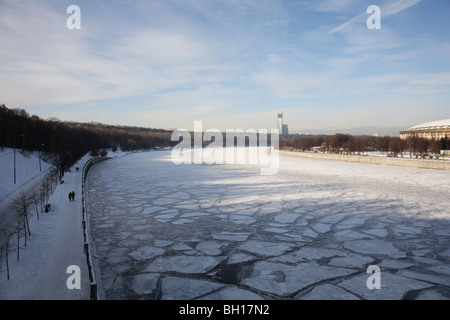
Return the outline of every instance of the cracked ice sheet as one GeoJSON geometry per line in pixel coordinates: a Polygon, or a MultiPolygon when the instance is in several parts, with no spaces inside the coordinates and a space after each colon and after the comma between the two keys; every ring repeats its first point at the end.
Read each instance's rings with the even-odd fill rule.
{"type": "Polygon", "coordinates": [[[441,275],[438,275],[419,273],[407,270],[401,270],[398,274],[405,277],[414,279],[421,280],[436,284],[447,285],[445,286],[450,286],[450,277],[441,275]]]}
{"type": "Polygon", "coordinates": [[[216,233],[212,235],[212,238],[216,240],[236,241],[242,242],[246,240],[250,234],[251,233],[243,233],[235,232],[237,233],[231,232],[219,232],[221,233],[216,233]]]}
{"type": "Polygon", "coordinates": [[[274,243],[251,240],[245,243],[239,247],[239,249],[248,252],[261,256],[267,257],[280,255],[286,252],[291,249],[294,245],[283,243],[274,243]]]}
{"type": "Polygon", "coordinates": [[[308,286],[321,281],[346,276],[356,271],[350,269],[322,266],[314,262],[303,263],[293,266],[280,263],[262,261],[255,264],[252,276],[243,280],[243,284],[259,290],[277,295],[283,297],[293,294],[308,286]]]}
{"type": "Polygon", "coordinates": [[[312,291],[298,298],[300,299],[305,300],[359,300],[359,298],[343,289],[343,288],[338,287],[328,283],[327,284],[319,285],[315,287],[312,291]]]}
{"type": "Polygon", "coordinates": [[[150,273],[146,274],[139,274],[133,278],[132,283],[131,289],[137,294],[140,295],[147,295],[153,293],[157,288],[157,282],[160,276],[159,274],[153,273],[150,273]]]}
{"type": "Polygon", "coordinates": [[[293,214],[287,213],[283,213],[278,215],[273,219],[277,222],[282,223],[293,223],[296,219],[300,217],[300,214],[293,214]]]}
{"type": "Polygon", "coordinates": [[[196,249],[207,255],[212,255],[214,256],[222,254],[220,248],[224,245],[213,241],[203,241],[205,242],[200,242],[196,247],[196,249]]]}
{"type": "MultiPolygon", "coordinates": [[[[381,259],[380,268],[399,269],[414,265],[415,279],[434,283],[448,276],[448,270],[442,267],[427,269],[441,263],[450,257],[450,251],[445,245],[448,238],[449,223],[442,219],[437,224],[428,218],[448,216],[448,201],[438,204],[432,196],[439,193],[439,199],[447,199],[439,192],[448,192],[440,184],[450,185],[441,172],[426,170],[413,170],[421,173],[420,177],[408,175],[408,169],[386,167],[364,166],[367,170],[359,173],[368,177],[368,183],[355,171],[357,166],[349,165],[348,175],[339,170],[344,164],[332,162],[306,161],[299,159],[286,159],[287,169],[283,164],[278,176],[261,178],[244,170],[229,170],[225,167],[197,166],[172,167],[169,159],[162,167],[160,159],[165,153],[130,155],[124,170],[115,168],[119,161],[107,161],[92,169],[89,186],[97,185],[89,196],[98,201],[91,201],[89,205],[95,208],[91,225],[100,256],[113,255],[108,264],[124,265],[129,252],[137,252],[141,246],[165,247],[168,252],[174,249],[167,247],[182,240],[193,247],[176,247],[184,250],[173,254],[194,255],[218,254],[220,248],[210,246],[195,248],[194,242],[199,243],[216,240],[227,245],[222,249],[230,251],[229,263],[245,262],[249,265],[263,256],[252,256],[250,251],[240,251],[239,246],[258,237],[258,243],[293,244],[296,251],[302,246],[314,247],[320,254],[316,256],[303,256],[301,260],[295,261],[296,255],[281,248],[270,253],[279,257],[269,259],[273,262],[298,263],[315,261],[337,267],[366,267],[370,259],[381,259]],[[135,160],[143,157],[149,164],[149,169],[134,172],[135,160]],[[393,171],[400,181],[410,181],[410,187],[404,189],[403,184],[392,180],[385,170],[393,171]],[[243,216],[257,220],[251,225],[238,225],[227,220],[231,217],[237,221],[251,222],[243,216]],[[312,165],[304,175],[296,171],[306,162],[312,165]],[[338,248],[344,256],[327,254],[326,248],[338,248]],[[191,210],[198,205],[212,206],[206,209],[191,210]],[[420,231],[425,230],[430,239],[421,238],[420,231]],[[115,169],[101,172],[101,166],[115,169]],[[423,276],[433,274],[433,281],[423,276]],[[132,224],[123,221],[137,218],[132,224]],[[433,247],[437,240],[441,249],[433,247]],[[109,250],[116,246],[124,250],[109,250]],[[412,252],[414,256],[406,256],[407,251],[412,252]],[[196,213],[210,214],[196,217],[196,213]],[[277,233],[287,228],[288,233],[277,233]],[[414,241],[403,236],[414,236],[414,241]],[[337,167],[331,173],[328,167],[337,167]],[[402,237],[408,241],[395,241],[402,237]],[[414,197],[409,195],[409,191],[414,192],[414,197]],[[175,209],[179,205],[188,207],[175,209]],[[329,179],[333,174],[337,179],[329,179]]],[[[272,275],[280,281],[282,273],[272,275]]]]}
{"type": "Polygon", "coordinates": [[[157,256],[161,255],[165,253],[165,250],[161,248],[149,246],[144,246],[146,247],[141,247],[138,249],[129,254],[132,257],[137,260],[142,260],[151,259],[157,256]]]}
{"type": "Polygon", "coordinates": [[[384,240],[375,239],[373,240],[359,240],[349,241],[344,244],[346,248],[359,253],[369,255],[373,254],[380,255],[386,255],[392,258],[406,258],[406,252],[402,251],[394,246],[393,244],[384,240]]]}
{"type": "Polygon", "coordinates": [[[338,284],[337,285],[366,299],[371,300],[399,300],[404,298],[406,294],[410,291],[429,288],[435,285],[425,282],[416,280],[387,272],[381,272],[380,276],[381,288],[379,289],[369,289],[366,284],[369,276],[368,274],[359,275],[343,281],[338,284]]]}
{"type": "Polygon", "coordinates": [[[225,286],[224,284],[203,280],[167,276],[162,280],[161,289],[162,293],[161,300],[191,300],[209,293],[214,291],[225,286]]]}
{"type": "Polygon", "coordinates": [[[148,265],[144,268],[143,272],[170,272],[170,271],[183,273],[190,274],[194,274],[207,273],[215,267],[225,259],[220,258],[205,256],[188,256],[182,255],[180,256],[168,256],[160,257],[148,265]]]}
{"type": "Polygon", "coordinates": [[[296,264],[302,262],[313,260],[318,260],[322,258],[328,258],[336,256],[345,256],[346,254],[340,250],[324,248],[305,247],[301,249],[294,252],[279,256],[271,259],[273,261],[281,262],[286,263],[292,263],[296,264]]]}
{"type": "Polygon", "coordinates": [[[199,300],[263,300],[262,297],[250,291],[241,289],[233,285],[234,286],[229,286],[219,290],[219,291],[212,293],[198,299],[199,300]]]}

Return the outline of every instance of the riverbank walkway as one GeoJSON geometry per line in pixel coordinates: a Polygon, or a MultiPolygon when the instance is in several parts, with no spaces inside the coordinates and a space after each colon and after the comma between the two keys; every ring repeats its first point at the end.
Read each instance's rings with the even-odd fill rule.
{"type": "MultiPolygon", "coordinates": [[[[84,246],[84,241],[82,225],[82,168],[90,157],[86,155],[66,173],[63,179],[65,183],[59,184],[50,198],[51,210],[47,213],[42,213],[39,220],[34,216],[30,222],[31,234],[26,247],[20,249],[20,262],[16,258],[16,250],[9,255],[10,279],[6,281],[6,269],[3,256],[0,274],[0,299],[7,300],[11,299],[18,300],[90,300],[90,288],[89,277],[84,246]],[[70,201],[68,196],[71,191],[75,192],[74,201],[70,201]],[[78,172],[75,167],[81,168],[78,172]],[[76,288],[78,282],[80,286],[76,288]]],[[[15,243],[12,239],[10,246],[14,248],[15,243]]]]}

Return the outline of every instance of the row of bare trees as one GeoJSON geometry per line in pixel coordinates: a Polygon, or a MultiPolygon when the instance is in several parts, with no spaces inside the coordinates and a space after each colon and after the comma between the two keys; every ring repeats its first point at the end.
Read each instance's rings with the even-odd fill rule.
{"type": "Polygon", "coordinates": [[[3,255],[5,261],[7,278],[9,281],[10,277],[9,255],[15,250],[17,262],[19,261],[21,249],[27,246],[27,242],[31,235],[30,218],[32,214],[36,213],[36,219],[40,221],[40,215],[48,211],[48,203],[50,196],[54,191],[58,183],[58,179],[59,175],[57,170],[53,169],[47,173],[41,185],[27,194],[22,190],[19,195],[15,198],[10,212],[4,212],[3,217],[14,217],[9,224],[5,225],[1,231],[2,235],[0,242],[0,261],[3,255]]]}
{"type": "Polygon", "coordinates": [[[366,136],[354,136],[347,134],[336,134],[331,136],[321,137],[306,137],[286,143],[283,143],[280,147],[300,150],[305,151],[310,151],[314,149],[318,149],[325,152],[353,154],[360,154],[366,152],[381,151],[396,157],[404,152],[425,154],[430,153],[439,154],[440,150],[446,150],[448,138],[437,140],[431,140],[413,136],[406,139],[401,139],[398,137],[382,136],[384,137],[366,136]]]}
{"type": "Polygon", "coordinates": [[[64,122],[55,118],[44,120],[35,115],[30,115],[25,109],[9,109],[3,103],[0,107],[0,148],[12,148],[31,151],[39,151],[47,160],[59,169],[60,177],[83,156],[90,152],[96,153],[103,149],[114,148],[120,148],[125,151],[140,150],[147,150],[157,147],[176,145],[171,140],[171,132],[166,130],[146,128],[105,125],[98,123],[88,123],[64,122]]]}

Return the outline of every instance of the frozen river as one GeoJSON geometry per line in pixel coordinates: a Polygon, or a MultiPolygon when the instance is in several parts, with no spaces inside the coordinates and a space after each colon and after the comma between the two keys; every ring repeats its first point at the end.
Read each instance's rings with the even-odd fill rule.
{"type": "Polygon", "coordinates": [[[168,151],[130,154],[94,165],[88,177],[88,212],[101,297],[105,299],[399,299],[450,299],[450,172],[421,169],[328,161],[281,156],[279,173],[272,176],[261,176],[259,168],[245,165],[174,165],[168,151]],[[376,266],[381,273],[367,273],[368,266],[376,266]],[[374,285],[381,284],[380,290],[369,286],[374,285]]]}

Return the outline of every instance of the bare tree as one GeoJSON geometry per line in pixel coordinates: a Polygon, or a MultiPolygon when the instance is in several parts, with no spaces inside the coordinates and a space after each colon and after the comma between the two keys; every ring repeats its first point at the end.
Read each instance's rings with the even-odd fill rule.
{"type": "Polygon", "coordinates": [[[11,238],[14,233],[14,231],[9,230],[5,230],[4,233],[4,242],[3,247],[1,251],[5,253],[5,260],[6,266],[7,280],[10,280],[10,270],[9,265],[10,241],[11,238]]]}
{"type": "Polygon", "coordinates": [[[31,203],[29,198],[25,194],[23,190],[16,200],[14,205],[17,213],[17,223],[16,227],[17,235],[17,260],[20,261],[20,239],[22,231],[24,236],[24,245],[27,246],[27,234],[31,237],[31,233],[28,218],[28,210],[31,203]]]}
{"type": "Polygon", "coordinates": [[[16,228],[17,236],[17,261],[21,260],[20,259],[20,238],[22,229],[21,216],[19,215],[17,215],[17,225],[16,223],[17,230],[16,228]]]}
{"type": "Polygon", "coordinates": [[[35,207],[37,217],[38,221],[40,219],[39,214],[39,208],[38,210],[39,202],[39,196],[36,190],[33,190],[30,198],[35,207]]]}
{"type": "Polygon", "coordinates": [[[441,141],[432,139],[434,140],[431,140],[430,147],[431,152],[433,152],[435,154],[439,155],[442,145],[441,141]]]}
{"type": "Polygon", "coordinates": [[[402,158],[403,156],[403,152],[406,146],[406,141],[398,137],[392,137],[390,140],[390,145],[389,145],[392,152],[394,153],[395,157],[397,157],[400,152],[401,156],[402,158]]]}
{"type": "Polygon", "coordinates": [[[10,280],[9,263],[8,257],[9,255],[9,244],[10,236],[7,236],[9,235],[5,233],[5,251],[4,249],[5,255],[5,259],[7,274],[7,279],[10,280]]]}
{"type": "Polygon", "coordinates": [[[40,191],[41,209],[41,213],[43,212],[44,208],[47,203],[49,198],[48,189],[48,183],[46,179],[41,186],[40,191]]]}

